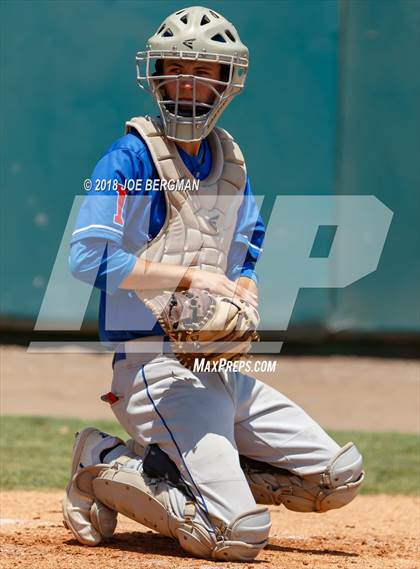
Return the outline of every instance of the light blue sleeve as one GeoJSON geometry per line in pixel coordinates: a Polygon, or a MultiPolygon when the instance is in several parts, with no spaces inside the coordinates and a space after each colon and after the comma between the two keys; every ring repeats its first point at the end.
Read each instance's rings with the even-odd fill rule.
{"type": "Polygon", "coordinates": [[[70,269],[73,276],[106,292],[112,295],[118,288],[121,283],[131,272],[136,261],[136,255],[127,252],[114,243],[103,239],[87,238],[74,242],[71,246],[69,260],[70,269]]]}

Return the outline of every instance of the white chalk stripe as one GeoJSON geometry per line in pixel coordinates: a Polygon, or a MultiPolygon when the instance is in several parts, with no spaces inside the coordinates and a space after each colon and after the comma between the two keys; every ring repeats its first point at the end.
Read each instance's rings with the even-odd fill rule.
{"type": "Polygon", "coordinates": [[[5,525],[13,525],[25,523],[25,520],[16,519],[6,518],[0,518],[0,526],[5,525]]]}
{"type": "Polygon", "coordinates": [[[9,518],[0,518],[0,526],[9,525],[29,525],[37,527],[61,527],[61,523],[59,524],[55,522],[38,519],[36,520],[15,519],[9,518]]]}

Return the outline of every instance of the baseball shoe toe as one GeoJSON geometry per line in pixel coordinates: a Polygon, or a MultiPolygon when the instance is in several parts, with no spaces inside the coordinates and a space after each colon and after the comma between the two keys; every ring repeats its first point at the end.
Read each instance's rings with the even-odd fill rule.
{"type": "Polygon", "coordinates": [[[104,433],[93,427],[88,427],[77,433],[74,444],[70,477],[62,504],[64,526],[71,531],[80,543],[92,546],[98,545],[104,537],[112,537],[117,521],[117,513],[111,510],[96,500],[94,496],[80,490],[77,484],[78,474],[84,469],[101,464],[101,456],[103,452],[120,444],[125,444],[120,439],[104,433]]]}

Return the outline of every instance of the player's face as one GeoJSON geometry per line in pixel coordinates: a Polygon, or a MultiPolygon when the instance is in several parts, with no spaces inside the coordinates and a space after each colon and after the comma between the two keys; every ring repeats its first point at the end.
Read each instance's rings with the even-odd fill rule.
{"type": "MultiPolygon", "coordinates": [[[[221,76],[221,64],[214,62],[192,61],[172,60],[166,58],[163,62],[163,75],[193,75],[196,77],[202,77],[207,79],[220,80],[221,76]]],[[[196,102],[211,104],[216,96],[212,87],[201,82],[196,82],[196,102]]],[[[184,102],[192,101],[193,97],[193,80],[185,78],[179,81],[179,91],[178,95],[180,103],[184,102]]],[[[171,81],[165,84],[166,96],[175,102],[177,95],[177,81],[171,81]]]]}

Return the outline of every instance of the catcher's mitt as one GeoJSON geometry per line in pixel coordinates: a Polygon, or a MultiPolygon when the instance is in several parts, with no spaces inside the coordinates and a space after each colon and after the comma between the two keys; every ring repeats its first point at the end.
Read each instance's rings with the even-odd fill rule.
{"type": "Polygon", "coordinates": [[[165,333],[169,337],[174,353],[183,365],[193,370],[195,358],[204,358],[209,361],[217,361],[223,358],[227,360],[239,359],[249,352],[252,341],[258,341],[259,337],[256,331],[259,321],[258,311],[247,302],[237,297],[231,298],[213,294],[207,290],[197,289],[190,289],[183,291],[163,291],[154,296],[148,296],[140,293],[139,296],[156,317],[165,333]]]}

